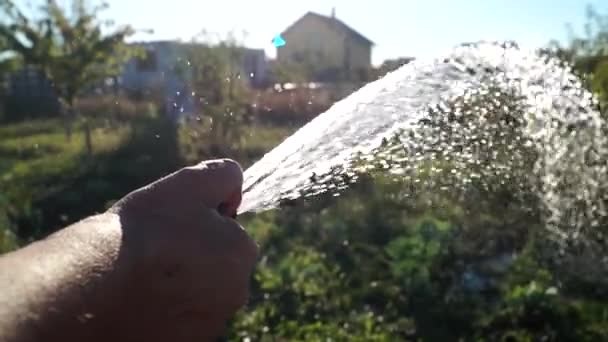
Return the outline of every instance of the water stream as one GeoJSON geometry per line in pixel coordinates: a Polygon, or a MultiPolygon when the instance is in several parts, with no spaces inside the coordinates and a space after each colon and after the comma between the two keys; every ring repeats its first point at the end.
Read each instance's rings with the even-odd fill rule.
{"type": "Polygon", "coordinates": [[[488,187],[495,183],[513,182],[517,186],[533,191],[544,204],[547,227],[558,234],[576,236],[580,231],[598,225],[606,214],[603,195],[606,184],[606,142],[602,131],[604,126],[593,98],[569,68],[558,61],[537,53],[522,50],[511,43],[475,43],[456,47],[445,56],[432,60],[412,62],[378,80],[367,85],[341,101],[303,127],[245,171],[244,196],[239,212],[261,211],[275,207],[283,201],[327,191],[338,191],[356,178],[356,174],[371,168],[383,168],[395,177],[416,178],[418,170],[429,161],[442,159],[444,166],[432,166],[431,172],[442,173],[441,181],[425,181],[438,190],[464,189],[473,182],[488,187]],[[384,157],[382,163],[375,162],[380,155],[384,157]]]}

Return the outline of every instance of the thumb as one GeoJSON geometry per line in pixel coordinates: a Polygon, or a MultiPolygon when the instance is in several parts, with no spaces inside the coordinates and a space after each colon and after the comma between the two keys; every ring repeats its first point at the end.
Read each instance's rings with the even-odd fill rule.
{"type": "Polygon", "coordinates": [[[197,205],[201,204],[211,209],[218,209],[222,215],[235,216],[237,208],[240,204],[243,180],[243,171],[238,163],[229,159],[218,159],[205,161],[193,166],[183,168],[145,187],[133,192],[117,203],[116,208],[118,209],[126,205],[135,207],[144,206],[148,207],[152,204],[159,206],[183,205],[193,204],[197,205]]]}
{"type": "Polygon", "coordinates": [[[186,192],[191,192],[195,199],[203,203],[208,207],[212,209],[220,209],[221,214],[226,214],[230,216],[235,215],[242,198],[243,172],[241,167],[236,161],[229,159],[220,159],[216,160],[205,161],[194,166],[184,168],[175,174],[176,189],[182,189],[186,192]]]}

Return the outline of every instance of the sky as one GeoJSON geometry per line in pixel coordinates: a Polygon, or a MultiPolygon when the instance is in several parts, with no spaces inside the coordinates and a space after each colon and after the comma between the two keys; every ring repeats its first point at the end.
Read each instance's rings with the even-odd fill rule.
{"type": "Polygon", "coordinates": [[[104,13],[120,24],[129,24],[138,29],[153,29],[154,33],[139,33],[133,40],[179,39],[188,40],[203,30],[224,36],[233,30],[247,47],[264,48],[271,59],[277,52],[271,42],[272,38],[309,11],[330,15],[333,7],[337,17],[375,43],[372,54],[373,64],[378,65],[385,59],[409,56],[420,58],[432,58],[460,43],[482,40],[515,40],[523,47],[533,48],[545,45],[551,39],[565,40],[568,36],[566,26],[569,22],[578,33],[583,33],[586,5],[591,4],[601,13],[608,14],[608,1],[604,0],[388,0],[308,0],[303,1],[285,0],[107,0],[111,8],[104,13]]]}

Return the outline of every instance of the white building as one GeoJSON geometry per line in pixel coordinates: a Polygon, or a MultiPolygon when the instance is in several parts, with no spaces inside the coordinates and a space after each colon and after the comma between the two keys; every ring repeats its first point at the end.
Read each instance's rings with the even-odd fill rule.
{"type": "MultiPolygon", "coordinates": [[[[188,87],[183,75],[178,75],[175,66],[187,56],[187,48],[192,47],[194,43],[185,43],[174,41],[156,41],[136,44],[146,50],[146,58],[134,59],[128,62],[120,79],[121,88],[132,94],[137,92],[143,96],[159,95],[164,98],[169,113],[190,112],[194,109],[195,102],[188,87]]],[[[243,77],[249,79],[251,87],[260,87],[266,85],[268,74],[268,66],[264,50],[258,49],[241,48],[241,65],[243,77]]]]}

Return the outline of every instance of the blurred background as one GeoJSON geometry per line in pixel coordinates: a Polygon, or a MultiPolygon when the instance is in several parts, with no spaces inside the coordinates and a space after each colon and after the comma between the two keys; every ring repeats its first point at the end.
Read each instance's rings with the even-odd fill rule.
{"type": "MultiPolygon", "coordinates": [[[[89,215],[102,212],[123,195],[179,168],[208,158],[231,157],[247,168],[301,126],[359,88],[412,61],[437,57],[458,44],[483,40],[513,41],[523,48],[547,51],[569,64],[596,96],[604,116],[608,99],[608,5],[603,1],[397,1],[356,2],[343,0],[325,1],[172,1],[0,0],[0,253],[6,253],[89,215]]],[[[549,257],[537,218],[526,210],[529,203],[516,203],[509,211],[500,205],[509,194],[488,194],[476,203],[427,207],[423,198],[404,198],[405,185],[372,173],[337,198],[327,195],[292,207],[243,216],[242,222],[261,245],[261,260],[253,281],[252,302],[232,324],[229,339],[247,341],[329,340],[484,341],[608,341],[608,277],[594,269],[591,261],[601,254],[583,255],[557,268],[549,257]]]]}

